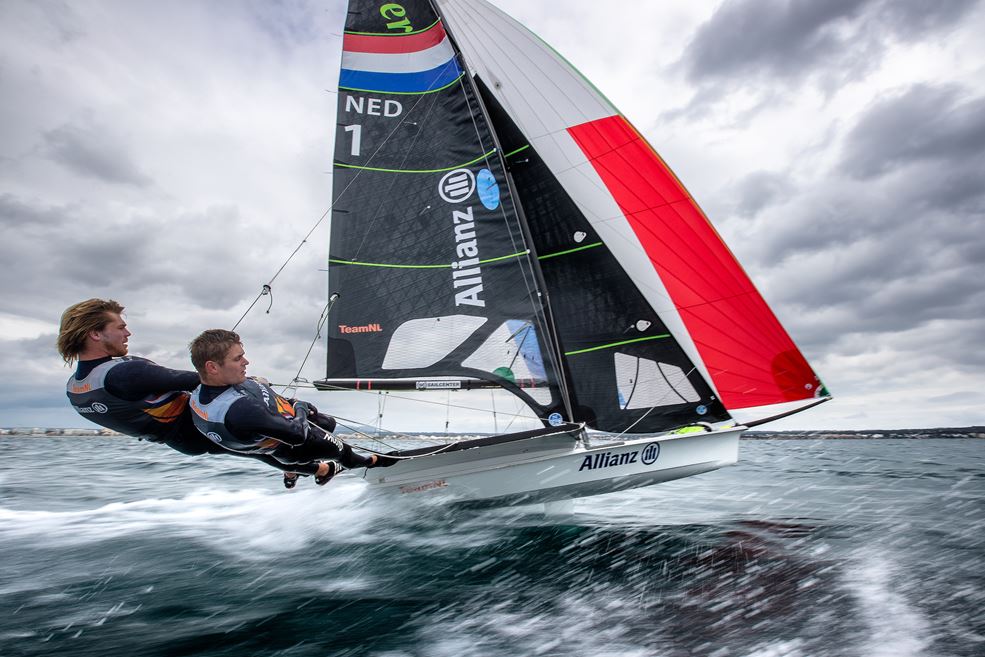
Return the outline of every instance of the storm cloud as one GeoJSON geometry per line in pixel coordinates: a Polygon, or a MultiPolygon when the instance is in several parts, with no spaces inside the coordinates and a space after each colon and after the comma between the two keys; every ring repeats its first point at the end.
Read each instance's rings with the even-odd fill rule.
{"type": "MultiPolygon", "coordinates": [[[[985,422],[981,416],[985,290],[985,105],[984,3],[972,0],[729,0],[719,5],[668,0],[656,9],[631,0],[574,0],[563,8],[519,0],[494,0],[573,61],[641,129],[697,199],[836,398],[786,426],[864,428],[985,422]]],[[[132,351],[172,367],[187,368],[187,342],[204,328],[233,326],[330,205],[336,79],[345,3],[284,2],[202,3],[108,2],[84,5],[11,1],[0,3],[0,255],[5,270],[0,305],[0,364],[7,376],[0,390],[0,424],[78,425],[80,420],[64,403],[65,368],[53,349],[58,317],[67,305],[92,296],[116,298],[127,306],[132,351]]],[[[324,347],[315,330],[326,299],[327,224],[320,225],[238,327],[256,372],[285,383],[293,377],[314,340],[302,377],[313,380],[324,372],[324,347]]],[[[378,400],[344,396],[339,413],[375,422],[378,400]]],[[[405,416],[410,428],[443,427],[447,415],[414,409],[405,416]]],[[[466,412],[450,425],[489,429],[466,412]]]]}
{"type": "Polygon", "coordinates": [[[819,69],[851,77],[863,74],[882,56],[886,44],[892,40],[921,38],[928,33],[953,26],[976,5],[975,0],[955,0],[951,2],[935,2],[931,0],[830,0],[823,2],[808,0],[728,0],[696,32],[682,59],[688,76],[694,82],[730,80],[737,85],[747,83],[750,77],[802,79],[816,73],[819,69]]]}

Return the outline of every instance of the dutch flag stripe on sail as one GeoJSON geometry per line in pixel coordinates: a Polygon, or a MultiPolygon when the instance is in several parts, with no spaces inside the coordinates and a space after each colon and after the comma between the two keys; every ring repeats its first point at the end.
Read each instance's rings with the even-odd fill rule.
{"type": "Polygon", "coordinates": [[[406,36],[346,34],[344,38],[342,64],[339,84],[340,88],[382,92],[418,93],[441,88],[457,79],[461,73],[453,48],[441,24],[437,23],[426,31],[406,36]]]}

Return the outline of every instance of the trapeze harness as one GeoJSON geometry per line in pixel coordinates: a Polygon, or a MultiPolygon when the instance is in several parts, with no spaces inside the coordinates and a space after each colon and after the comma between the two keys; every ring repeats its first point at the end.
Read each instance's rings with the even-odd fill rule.
{"type": "Polygon", "coordinates": [[[175,428],[175,424],[187,406],[189,395],[183,391],[172,391],[159,395],[152,395],[138,401],[128,401],[110,394],[105,388],[106,375],[114,368],[128,362],[139,361],[152,362],[138,357],[122,357],[98,365],[82,379],[78,381],[73,374],[66,383],[66,393],[74,409],[86,419],[111,430],[155,442],[163,442],[175,428]]]}
{"type": "Polygon", "coordinates": [[[245,397],[258,401],[271,415],[277,415],[288,420],[294,419],[295,411],[289,403],[268,387],[255,381],[248,379],[242,384],[232,385],[208,403],[202,403],[201,398],[202,387],[200,386],[191,393],[190,405],[193,412],[192,419],[199,431],[215,443],[228,450],[249,453],[270,454],[286,443],[258,433],[252,433],[244,437],[233,434],[226,425],[226,416],[233,403],[245,397]]]}

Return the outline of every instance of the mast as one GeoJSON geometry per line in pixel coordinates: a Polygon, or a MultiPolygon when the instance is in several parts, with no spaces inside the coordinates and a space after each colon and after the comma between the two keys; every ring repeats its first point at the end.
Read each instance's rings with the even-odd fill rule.
{"type": "Polygon", "coordinates": [[[454,45],[458,55],[462,58],[466,74],[464,76],[472,91],[481,112],[486,119],[489,131],[496,149],[496,156],[502,164],[508,189],[516,209],[524,243],[535,279],[536,291],[543,307],[543,321],[547,330],[544,339],[555,365],[559,382],[559,388],[568,421],[574,421],[574,416],[568,377],[560,347],[560,342],[550,305],[550,299],[538,256],[522,204],[519,198],[510,168],[505,160],[500,140],[481,95],[469,70],[474,70],[465,59],[463,51],[459,46],[455,35],[448,25],[437,2],[430,0],[432,7],[444,25],[449,39],[454,45]]]}

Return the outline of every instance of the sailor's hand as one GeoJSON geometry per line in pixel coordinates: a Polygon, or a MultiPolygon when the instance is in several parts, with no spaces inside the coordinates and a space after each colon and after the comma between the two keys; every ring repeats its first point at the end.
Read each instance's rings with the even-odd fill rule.
{"type": "Polygon", "coordinates": [[[296,411],[300,407],[305,408],[308,416],[314,416],[318,414],[318,410],[314,405],[309,402],[301,400],[295,400],[293,405],[296,411]]]}
{"type": "Polygon", "coordinates": [[[311,415],[317,413],[317,410],[307,402],[299,400],[294,402],[293,406],[295,417],[303,419],[307,419],[311,415]]]}
{"type": "Polygon", "coordinates": [[[270,384],[269,380],[264,377],[260,376],[251,376],[247,378],[249,378],[259,383],[270,386],[270,384]]]}

